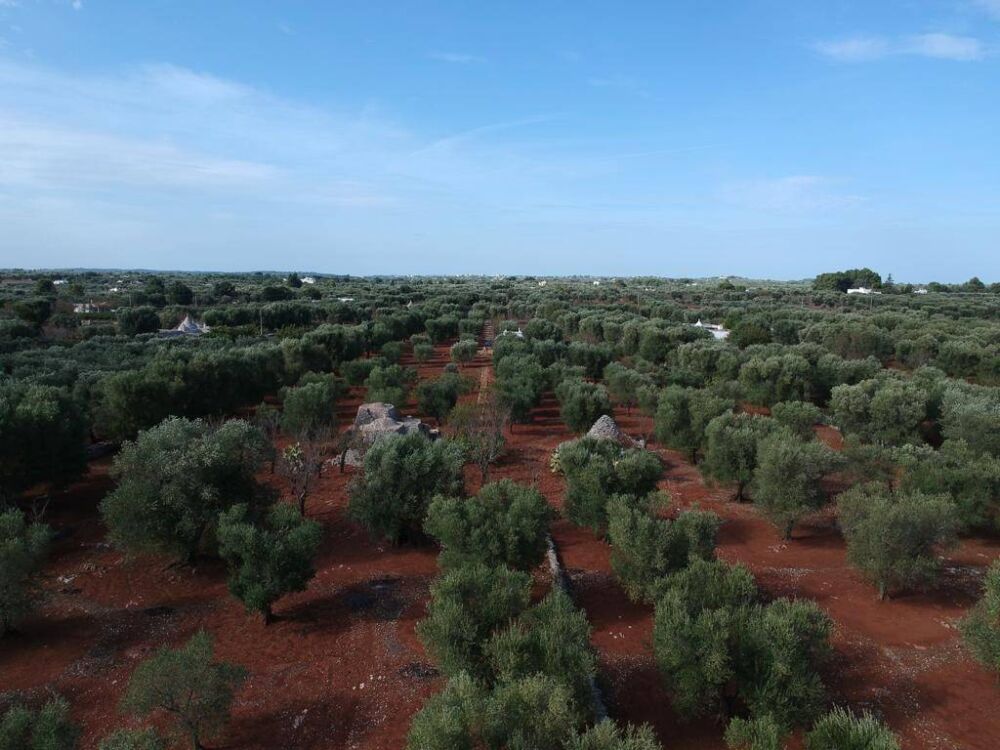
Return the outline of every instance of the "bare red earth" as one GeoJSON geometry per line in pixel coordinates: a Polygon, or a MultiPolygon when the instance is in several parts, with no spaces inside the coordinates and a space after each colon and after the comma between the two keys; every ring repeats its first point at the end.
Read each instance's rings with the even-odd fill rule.
{"type": "MultiPolygon", "coordinates": [[[[239,695],[230,731],[215,747],[265,749],[402,748],[412,714],[442,685],[413,631],[426,606],[428,585],[436,572],[436,551],[429,547],[387,547],[374,542],[345,517],[347,475],[329,469],[309,502],[307,513],[327,526],[317,576],[307,591],[281,600],[275,610],[281,619],[267,628],[227,594],[223,568],[211,562],[194,569],[167,567],[165,560],[128,559],[107,547],[95,506],[112,485],[102,462],[82,481],[53,499],[49,520],[62,534],[46,572],[49,601],[36,619],[24,625],[24,635],[0,642],[1,688],[41,694],[53,688],[68,697],[84,730],[84,749],[123,720],[116,707],[132,669],[158,645],[180,643],[200,627],[215,634],[219,657],[246,665],[251,676],[239,695]]],[[[826,672],[833,700],[857,708],[872,707],[885,715],[907,750],[992,749],[1000,746],[1000,713],[994,711],[1000,691],[996,681],[963,652],[955,625],[976,598],[982,570],[1000,551],[997,541],[967,540],[951,554],[939,590],[879,603],[872,589],[846,563],[844,545],[828,513],[809,519],[787,543],[751,506],[731,503],[731,487],[708,487],[683,455],[652,446],[666,461],[663,486],[673,497],[675,509],[698,505],[721,515],[720,556],[749,565],[767,596],[809,597],[833,617],[835,655],[826,672]]],[[[652,725],[667,750],[722,750],[722,726],[711,719],[683,722],[673,712],[651,656],[652,609],[629,602],[611,576],[608,546],[589,531],[558,520],[552,531],[579,603],[588,613],[600,662],[600,678],[613,718],[652,725]]],[[[533,424],[514,426],[506,455],[491,475],[536,484],[557,508],[562,504],[563,481],[547,468],[551,449],[570,437],[550,396],[535,412],[533,424]]],[[[649,418],[619,412],[618,422],[630,435],[651,434],[649,418]]],[[[431,362],[416,365],[422,378],[437,376],[447,359],[447,346],[440,346],[431,362]]],[[[364,392],[355,388],[340,408],[341,421],[349,423],[364,392]]],[[[462,369],[478,384],[490,361],[482,356],[462,369]]],[[[820,427],[818,436],[833,447],[840,447],[839,432],[820,427]]],[[[478,488],[478,471],[467,472],[470,492],[478,488]]]]}

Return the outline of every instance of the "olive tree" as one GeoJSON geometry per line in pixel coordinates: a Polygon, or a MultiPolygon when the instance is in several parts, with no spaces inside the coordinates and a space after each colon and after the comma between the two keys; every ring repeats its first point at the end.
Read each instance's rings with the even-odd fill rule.
{"type": "Polygon", "coordinates": [[[790,539],[795,523],[804,516],[821,508],[829,500],[820,480],[835,467],[836,454],[824,445],[816,441],[806,442],[781,430],[762,440],[758,446],[757,465],[753,475],[754,502],[783,533],[785,539],[790,539]]]}
{"type": "Polygon", "coordinates": [[[16,509],[0,512],[0,637],[13,629],[28,615],[33,611],[39,592],[37,579],[48,553],[52,532],[47,525],[40,523],[29,523],[22,511],[16,509]]]}
{"type": "Polygon", "coordinates": [[[478,344],[475,339],[462,339],[451,346],[450,351],[450,355],[453,362],[458,363],[468,363],[474,359],[478,350],[478,344]]]}
{"type": "Polygon", "coordinates": [[[540,563],[545,553],[548,527],[554,512],[545,497],[535,488],[520,485],[506,479],[482,487],[477,496],[467,499],[439,496],[430,503],[424,529],[442,545],[441,564],[446,568],[477,562],[492,565],[502,564],[517,570],[530,570],[540,563]]]}
{"type": "Polygon", "coordinates": [[[285,391],[281,419],[281,428],[287,434],[297,436],[306,436],[332,428],[336,421],[336,401],[338,397],[338,388],[329,381],[313,381],[285,391]]]}
{"type": "Polygon", "coordinates": [[[606,389],[603,385],[588,382],[581,379],[571,378],[562,381],[555,390],[560,406],[560,416],[571,431],[579,433],[587,431],[600,416],[614,414],[606,389]]]}
{"type": "Polygon", "coordinates": [[[210,537],[221,512],[242,502],[255,511],[271,502],[272,494],[255,479],[268,453],[268,444],[261,431],[242,420],[229,421],[216,429],[199,420],[171,418],[141,433],[135,441],[126,442],[113,462],[112,475],[117,481],[116,487],[101,503],[101,513],[113,542],[129,551],[166,553],[191,561],[210,537]]]}
{"type": "Polygon", "coordinates": [[[418,432],[403,436],[386,436],[376,441],[365,454],[363,472],[350,485],[349,514],[373,535],[383,537],[394,543],[418,533],[422,530],[430,501],[437,495],[454,496],[461,495],[464,488],[462,451],[459,445],[447,440],[431,441],[418,432]]]}
{"type": "Polygon", "coordinates": [[[174,649],[164,646],[135,669],[129,681],[122,703],[122,709],[131,714],[146,716],[154,712],[161,713],[171,720],[179,737],[186,739],[193,750],[204,750],[203,741],[220,735],[227,724],[235,693],[245,681],[247,671],[239,665],[214,661],[212,638],[206,631],[199,631],[182,647],[174,649]]]}
{"type": "Polygon", "coordinates": [[[466,457],[480,470],[481,482],[485,484],[488,478],[490,466],[502,456],[506,443],[504,431],[510,422],[510,411],[492,389],[485,392],[476,404],[462,404],[455,407],[449,417],[449,425],[455,440],[463,449],[466,457]]]}
{"type": "Polygon", "coordinates": [[[280,503],[270,508],[265,516],[259,520],[251,519],[246,505],[234,506],[220,515],[218,530],[220,556],[227,562],[229,569],[228,585],[231,593],[242,602],[248,611],[262,613],[266,625],[273,621],[272,604],[284,594],[304,590],[315,574],[313,562],[322,539],[322,527],[316,522],[305,519],[294,506],[280,503]]]}
{"type": "Polygon", "coordinates": [[[101,740],[97,750],[166,750],[166,744],[162,736],[154,728],[144,729],[119,729],[101,740]]]}
{"type": "Polygon", "coordinates": [[[716,482],[730,482],[736,485],[735,500],[742,501],[747,487],[752,481],[758,460],[758,446],[763,439],[781,428],[773,419],[749,414],[734,414],[729,412],[712,419],[706,429],[706,446],[705,455],[700,468],[703,475],[716,482]]]}
{"type": "Polygon", "coordinates": [[[813,439],[815,435],[813,427],[822,421],[822,411],[812,403],[801,401],[784,401],[773,405],[771,409],[771,416],[780,424],[786,427],[794,434],[805,440],[813,439]]]}
{"type": "Polygon", "coordinates": [[[697,559],[710,560],[714,558],[717,532],[720,521],[714,514],[695,510],[683,512],[674,520],[657,518],[646,508],[627,497],[617,496],[608,501],[608,535],[611,546],[611,565],[616,577],[631,600],[652,602],[655,598],[664,577],[683,569],[692,561],[697,559]]]}
{"type": "Polygon", "coordinates": [[[995,560],[986,572],[983,597],[972,608],[960,625],[965,644],[977,661],[990,670],[1000,673],[1000,561],[995,560]]]}
{"type": "Polygon", "coordinates": [[[501,565],[490,567],[477,562],[446,571],[432,583],[427,617],[418,624],[416,632],[445,675],[454,676],[464,671],[483,679],[489,674],[489,661],[485,649],[488,641],[494,632],[509,625],[529,604],[531,579],[528,574],[511,570],[501,565]]]}
{"type": "Polygon", "coordinates": [[[954,544],[957,523],[954,508],[947,496],[925,495],[919,492],[891,492],[879,484],[868,484],[855,487],[839,495],[837,500],[840,525],[846,539],[848,560],[861,571],[864,576],[876,585],[881,600],[895,590],[927,585],[935,581],[940,569],[939,551],[954,544]]]}
{"type": "Polygon", "coordinates": [[[610,719],[606,719],[584,732],[570,739],[565,746],[565,750],[662,750],[662,746],[656,739],[652,729],[648,724],[638,727],[627,725],[624,729],[610,719]]]}
{"type": "Polygon", "coordinates": [[[35,711],[18,703],[10,707],[0,718],[0,750],[76,750],[80,731],[70,718],[69,705],[65,699],[56,695],[35,711]]]}
{"type": "Polygon", "coordinates": [[[640,449],[624,449],[614,441],[585,438],[560,446],[558,453],[559,465],[566,479],[565,513],[574,524],[591,527],[596,532],[607,526],[607,499],[613,495],[626,495],[636,498],[644,497],[655,489],[663,470],[661,461],[654,453],[640,449]]]}
{"type": "Polygon", "coordinates": [[[732,400],[719,396],[706,389],[701,390],[676,386],[669,386],[660,393],[655,418],[655,434],[657,441],[675,450],[687,452],[692,462],[696,462],[698,451],[704,446],[707,426],[712,419],[731,410],[734,405],[732,400]]]}

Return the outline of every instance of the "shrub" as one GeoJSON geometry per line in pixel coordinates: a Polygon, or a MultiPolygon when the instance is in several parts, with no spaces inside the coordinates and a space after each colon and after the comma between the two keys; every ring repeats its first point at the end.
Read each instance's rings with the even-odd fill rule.
{"type": "Polygon", "coordinates": [[[735,678],[736,641],[749,607],[758,595],[752,575],[743,566],[730,566],[720,561],[695,561],[686,569],[666,579],[662,595],[656,606],[654,618],[653,645],[656,662],[672,695],[674,708],[684,716],[695,716],[721,710],[725,685],[735,678]]]}
{"type": "Polygon", "coordinates": [[[383,360],[390,364],[398,364],[402,358],[403,350],[402,343],[398,341],[389,341],[382,345],[379,352],[383,360]]]}
{"type": "Polygon", "coordinates": [[[617,496],[608,501],[608,534],[612,549],[611,564],[616,577],[632,601],[653,601],[663,576],[682,570],[694,559],[710,560],[714,558],[716,535],[720,519],[713,514],[696,511],[684,512],[674,521],[654,517],[646,508],[637,505],[626,497],[617,496]]]}
{"type": "Polygon", "coordinates": [[[345,362],[341,365],[340,371],[346,382],[352,386],[359,386],[363,385],[365,381],[378,363],[376,359],[358,359],[345,362]]]}
{"type": "Polygon", "coordinates": [[[219,735],[227,724],[235,692],[245,680],[246,672],[242,667],[224,662],[214,663],[212,638],[204,631],[199,631],[183,646],[177,649],[161,648],[150,658],[137,667],[129,681],[122,704],[123,710],[143,717],[155,711],[162,711],[172,720],[178,736],[190,740],[192,750],[202,750],[202,741],[219,735]]]}
{"type": "Polygon", "coordinates": [[[128,550],[161,552],[192,560],[215,525],[220,511],[244,502],[253,510],[271,502],[271,494],[254,478],[268,454],[267,441],[259,430],[240,420],[229,421],[215,430],[201,421],[171,418],[139,435],[135,442],[126,442],[115,459],[112,471],[118,486],[101,502],[101,513],[113,542],[128,550]]]}
{"type": "Polygon", "coordinates": [[[822,420],[822,411],[812,403],[801,401],[786,401],[775,404],[771,409],[771,416],[780,424],[786,427],[794,434],[805,440],[810,440],[816,436],[812,428],[822,420]]]}
{"type": "Polygon", "coordinates": [[[579,433],[587,431],[600,416],[607,414],[614,414],[604,385],[591,383],[578,379],[568,379],[562,381],[555,390],[560,404],[560,416],[571,431],[579,433]]]}
{"type": "Polygon", "coordinates": [[[537,358],[532,355],[522,354],[511,354],[497,360],[495,352],[495,388],[500,401],[510,413],[512,421],[525,422],[530,418],[531,410],[540,400],[545,384],[545,372],[537,358]]]}
{"type": "Polygon", "coordinates": [[[231,593],[243,603],[248,611],[262,613],[266,625],[273,620],[271,605],[284,594],[304,590],[314,575],[313,561],[322,538],[322,527],[315,521],[306,520],[294,506],[282,503],[273,506],[259,523],[253,523],[246,505],[237,505],[220,515],[218,535],[221,556],[229,565],[229,588],[231,593]]]}
{"type": "Polygon", "coordinates": [[[79,476],[86,469],[86,457],[84,447],[86,432],[86,420],[79,405],[64,389],[41,385],[28,385],[0,379],[0,457],[0,507],[34,484],[44,482],[61,485],[79,476]]]}
{"type": "Polygon", "coordinates": [[[591,682],[596,672],[596,659],[590,644],[590,627],[585,613],[575,607],[569,596],[557,587],[537,605],[523,612],[510,627],[495,634],[486,645],[485,650],[495,681],[502,683],[516,681],[535,674],[541,674],[559,680],[570,688],[576,706],[588,714],[592,708],[591,682]]]}
{"type": "Polygon", "coordinates": [[[926,585],[934,581],[941,567],[937,551],[954,543],[957,524],[953,507],[946,496],[925,495],[921,493],[891,493],[878,483],[853,487],[838,497],[840,525],[847,541],[848,560],[877,586],[880,599],[895,589],[926,585]]]}
{"type": "Polygon", "coordinates": [[[786,733],[770,715],[751,719],[735,718],[728,723],[724,736],[727,747],[731,750],[782,750],[784,737],[786,733]]]}
{"type": "Polygon", "coordinates": [[[427,342],[419,342],[413,344],[413,352],[415,360],[418,362],[424,363],[430,360],[434,354],[434,349],[433,345],[427,342]]]}
{"type": "Polygon", "coordinates": [[[405,368],[397,364],[390,364],[386,365],[375,365],[364,382],[368,389],[366,397],[369,402],[381,402],[401,405],[405,404],[410,389],[417,379],[417,372],[411,368],[405,368]]]}
{"type": "Polygon", "coordinates": [[[166,750],[166,744],[163,739],[155,729],[149,728],[139,730],[121,729],[116,731],[102,740],[97,750],[166,750]]]}
{"type": "Polygon", "coordinates": [[[745,488],[752,482],[758,459],[758,447],[762,439],[776,431],[780,427],[771,419],[754,415],[726,413],[711,420],[706,429],[706,449],[701,471],[704,476],[718,482],[732,482],[736,484],[735,500],[743,501],[745,488]]]}
{"type": "Polygon", "coordinates": [[[966,646],[977,661],[990,670],[1000,673],[1000,561],[994,560],[985,576],[983,597],[972,608],[966,618],[961,622],[960,627],[966,646]]]}
{"type": "Polygon", "coordinates": [[[927,416],[927,395],[917,384],[893,379],[870,379],[855,385],[839,385],[832,390],[830,406],[834,421],[846,432],[856,434],[866,441],[884,443],[892,445],[908,442],[919,442],[919,426],[927,416]]]}
{"type": "Polygon", "coordinates": [[[373,535],[383,537],[394,543],[421,531],[430,501],[437,495],[453,496],[462,494],[464,487],[462,471],[463,458],[460,446],[447,440],[430,441],[418,432],[403,436],[389,436],[376,441],[365,454],[363,473],[350,486],[349,514],[373,535]]]}
{"type": "Polygon", "coordinates": [[[591,527],[596,533],[607,524],[606,504],[610,495],[627,495],[639,499],[654,490],[662,472],[662,465],[658,456],[642,449],[622,449],[615,441],[585,438],[559,447],[559,465],[566,478],[565,513],[574,524],[591,527]]]}
{"type": "Polygon", "coordinates": [[[298,436],[314,435],[321,430],[332,428],[336,420],[336,401],[338,396],[336,388],[330,380],[323,382],[312,382],[285,391],[281,420],[281,426],[285,433],[298,436]]]}
{"type": "Polygon", "coordinates": [[[566,750],[662,750],[661,746],[655,737],[651,728],[647,725],[638,728],[630,725],[623,730],[612,720],[606,719],[585,732],[570,739],[566,745],[566,750]]]}
{"type": "Polygon", "coordinates": [[[900,746],[896,737],[885,725],[870,713],[866,711],[859,717],[845,709],[837,707],[818,720],[812,729],[805,736],[805,750],[899,750],[900,746]]]}
{"type": "Polygon", "coordinates": [[[407,741],[407,750],[453,750],[457,748],[499,750],[519,748],[535,750],[562,750],[563,742],[573,735],[581,722],[568,688],[553,678],[537,675],[502,685],[490,693],[464,673],[451,679],[443,692],[433,696],[413,719],[407,741]]]}
{"type": "Polygon", "coordinates": [[[517,570],[529,570],[537,566],[544,556],[549,523],[554,513],[544,496],[534,488],[520,485],[506,479],[483,487],[476,497],[467,499],[437,497],[430,504],[424,526],[427,533],[437,539],[443,548],[440,559],[442,566],[448,568],[475,562],[491,565],[504,565],[517,570]]]}
{"type": "Polygon", "coordinates": [[[776,526],[783,531],[784,539],[790,539],[794,524],[802,517],[821,508],[827,501],[827,495],[821,483],[822,478],[834,467],[836,456],[828,447],[816,441],[806,442],[782,430],[762,440],[758,447],[757,464],[753,477],[753,484],[755,503],[776,526]]]}
{"type": "Polygon", "coordinates": [[[455,676],[464,671],[481,678],[489,673],[487,657],[484,652],[487,642],[494,632],[506,626],[527,607],[530,596],[531,577],[527,574],[510,570],[502,566],[489,567],[481,564],[470,564],[446,572],[432,583],[427,617],[418,624],[417,631],[422,641],[446,675],[455,676]]]}
{"type": "Polygon", "coordinates": [[[48,526],[40,523],[29,523],[23,513],[16,508],[0,513],[0,637],[16,626],[33,611],[38,595],[37,577],[47,557],[52,533],[48,526]]]}
{"type": "Polygon", "coordinates": [[[510,412],[491,389],[475,404],[465,404],[456,406],[449,417],[449,423],[455,439],[462,447],[467,458],[480,469],[481,481],[484,485],[488,479],[489,467],[501,457],[506,443],[503,432],[510,422],[510,412]]]}
{"type": "Polygon", "coordinates": [[[457,403],[459,396],[463,389],[463,382],[460,376],[453,374],[445,374],[436,379],[424,381],[417,388],[417,400],[420,413],[434,418],[439,425],[441,424],[457,403]]]}
{"type": "Polygon", "coordinates": [[[474,359],[478,350],[478,344],[476,340],[472,339],[463,339],[452,345],[450,349],[450,355],[453,362],[460,363],[468,363],[474,359]]]}
{"type": "Polygon", "coordinates": [[[687,452],[693,463],[705,441],[707,426],[712,419],[732,409],[734,405],[733,401],[716,395],[707,390],[699,390],[670,385],[660,393],[655,419],[655,436],[659,442],[675,450],[687,452]]]}
{"type": "Polygon", "coordinates": [[[36,711],[32,710],[20,705],[15,705],[8,709],[0,719],[0,750],[76,750],[79,731],[70,719],[68,702],[58,696],[51,699],[36,711]]]}

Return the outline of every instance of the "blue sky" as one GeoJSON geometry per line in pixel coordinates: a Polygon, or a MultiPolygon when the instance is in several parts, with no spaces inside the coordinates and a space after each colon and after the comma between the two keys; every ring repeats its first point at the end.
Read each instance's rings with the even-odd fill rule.
{"type": "Polygon", "coordinates": [[[718,275],[800,278],[825,270],[866,264],[902,280],[1000,280],[1000,0],[799,0],[632,2],[356,2],[289,0],[0,0],[0,267],[129,267],[218,270],[291,269],[341,273],[472,273],[718,275]]]}

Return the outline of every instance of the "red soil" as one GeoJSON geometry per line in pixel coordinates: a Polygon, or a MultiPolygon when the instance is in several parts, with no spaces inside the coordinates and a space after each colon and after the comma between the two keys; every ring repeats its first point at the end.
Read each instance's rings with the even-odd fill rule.
{"type": "MultiPolygon", "coordinates": [[[[434,548],[388,547],[374,543],[345,517],[347,475],[329,469],[308,504],[308,514],[326,524],[326,538],[309,591],[283,598],[275,608],[280,620],[267,628],[226,593],[224,572],[216,562],[195,569],[167,568],[162,560],[128,560],[103,545],[104,532],[94,507],[111,486],[106,463],[94,464],[87,478],[53,499],[49,521],[66,536],[56,544],[45,585],[52,596],[38,617],[24,626],[25,635],[0,642],[0,670],[4,689],[64,693],[84,728],[84,749],[122,720],[115,708],[133,667],[159,644],[178,644],[202,626],[215,634],[219,657],[245,664],[251,676],[238,698],[232,724],[221,748],[402,748],[412,714],[442,685],[413,631],[426,606],[427,587],[436,572],[434,548]]],[[[834,656],[826,672],[834,702],[881,711],[909,750],[995,749],[1000,732],[996,680],[963,653],[955,624],[976,598],[982,570],[1000,551],[997,541],[967,540],[951,554],[939,589],[883,602],[846,562],[844,544],[827,513],[803,523],[787,543],[751,506],[731,503],[732,488],[707,486],[683,455],[653,446],[666,462],[662,487],[672,495],[675,509],[698,505],[722,516],[719,556],[749,565],[766,595],[814,598],[835,621],[834,656]]],[[[552,531],[579,603],[588,613],[600,662],[600,677],[613,719],[652,724],[665,749],[722,750],[722,725],[710,719],[684,723],[672,710],[651,653],[652,609],[629,602],[611,576],[608,545],[590,533],[559,519],[552,531]]],[[[563,482],[547,468],[551,449],[569,437],[551,395],[536,410],[532,424],[515,426],[509,437],[509,450],[490,476],[536,484],[557,508],[562,504],[563,482]]],[[[634,414],[617,414],[620,426],[631,435],[650,435],[650,419],[634,414]]],[[[447,359],[447,346],[440,346],[431,362],[417,365],[421,378],[437,376],[447,359]]],[[[355,388],[340,408],[341,421],[349,423],[364,392],[355,388]]],[[[486,357],[461,368],[478,383],[486,357]]],[[[836,448],[840,443],[837,431],[818,427],[819,437],[836,448]]],[[[470,493],[478,488],[478,470],[467,472],[470,493]]]]}

